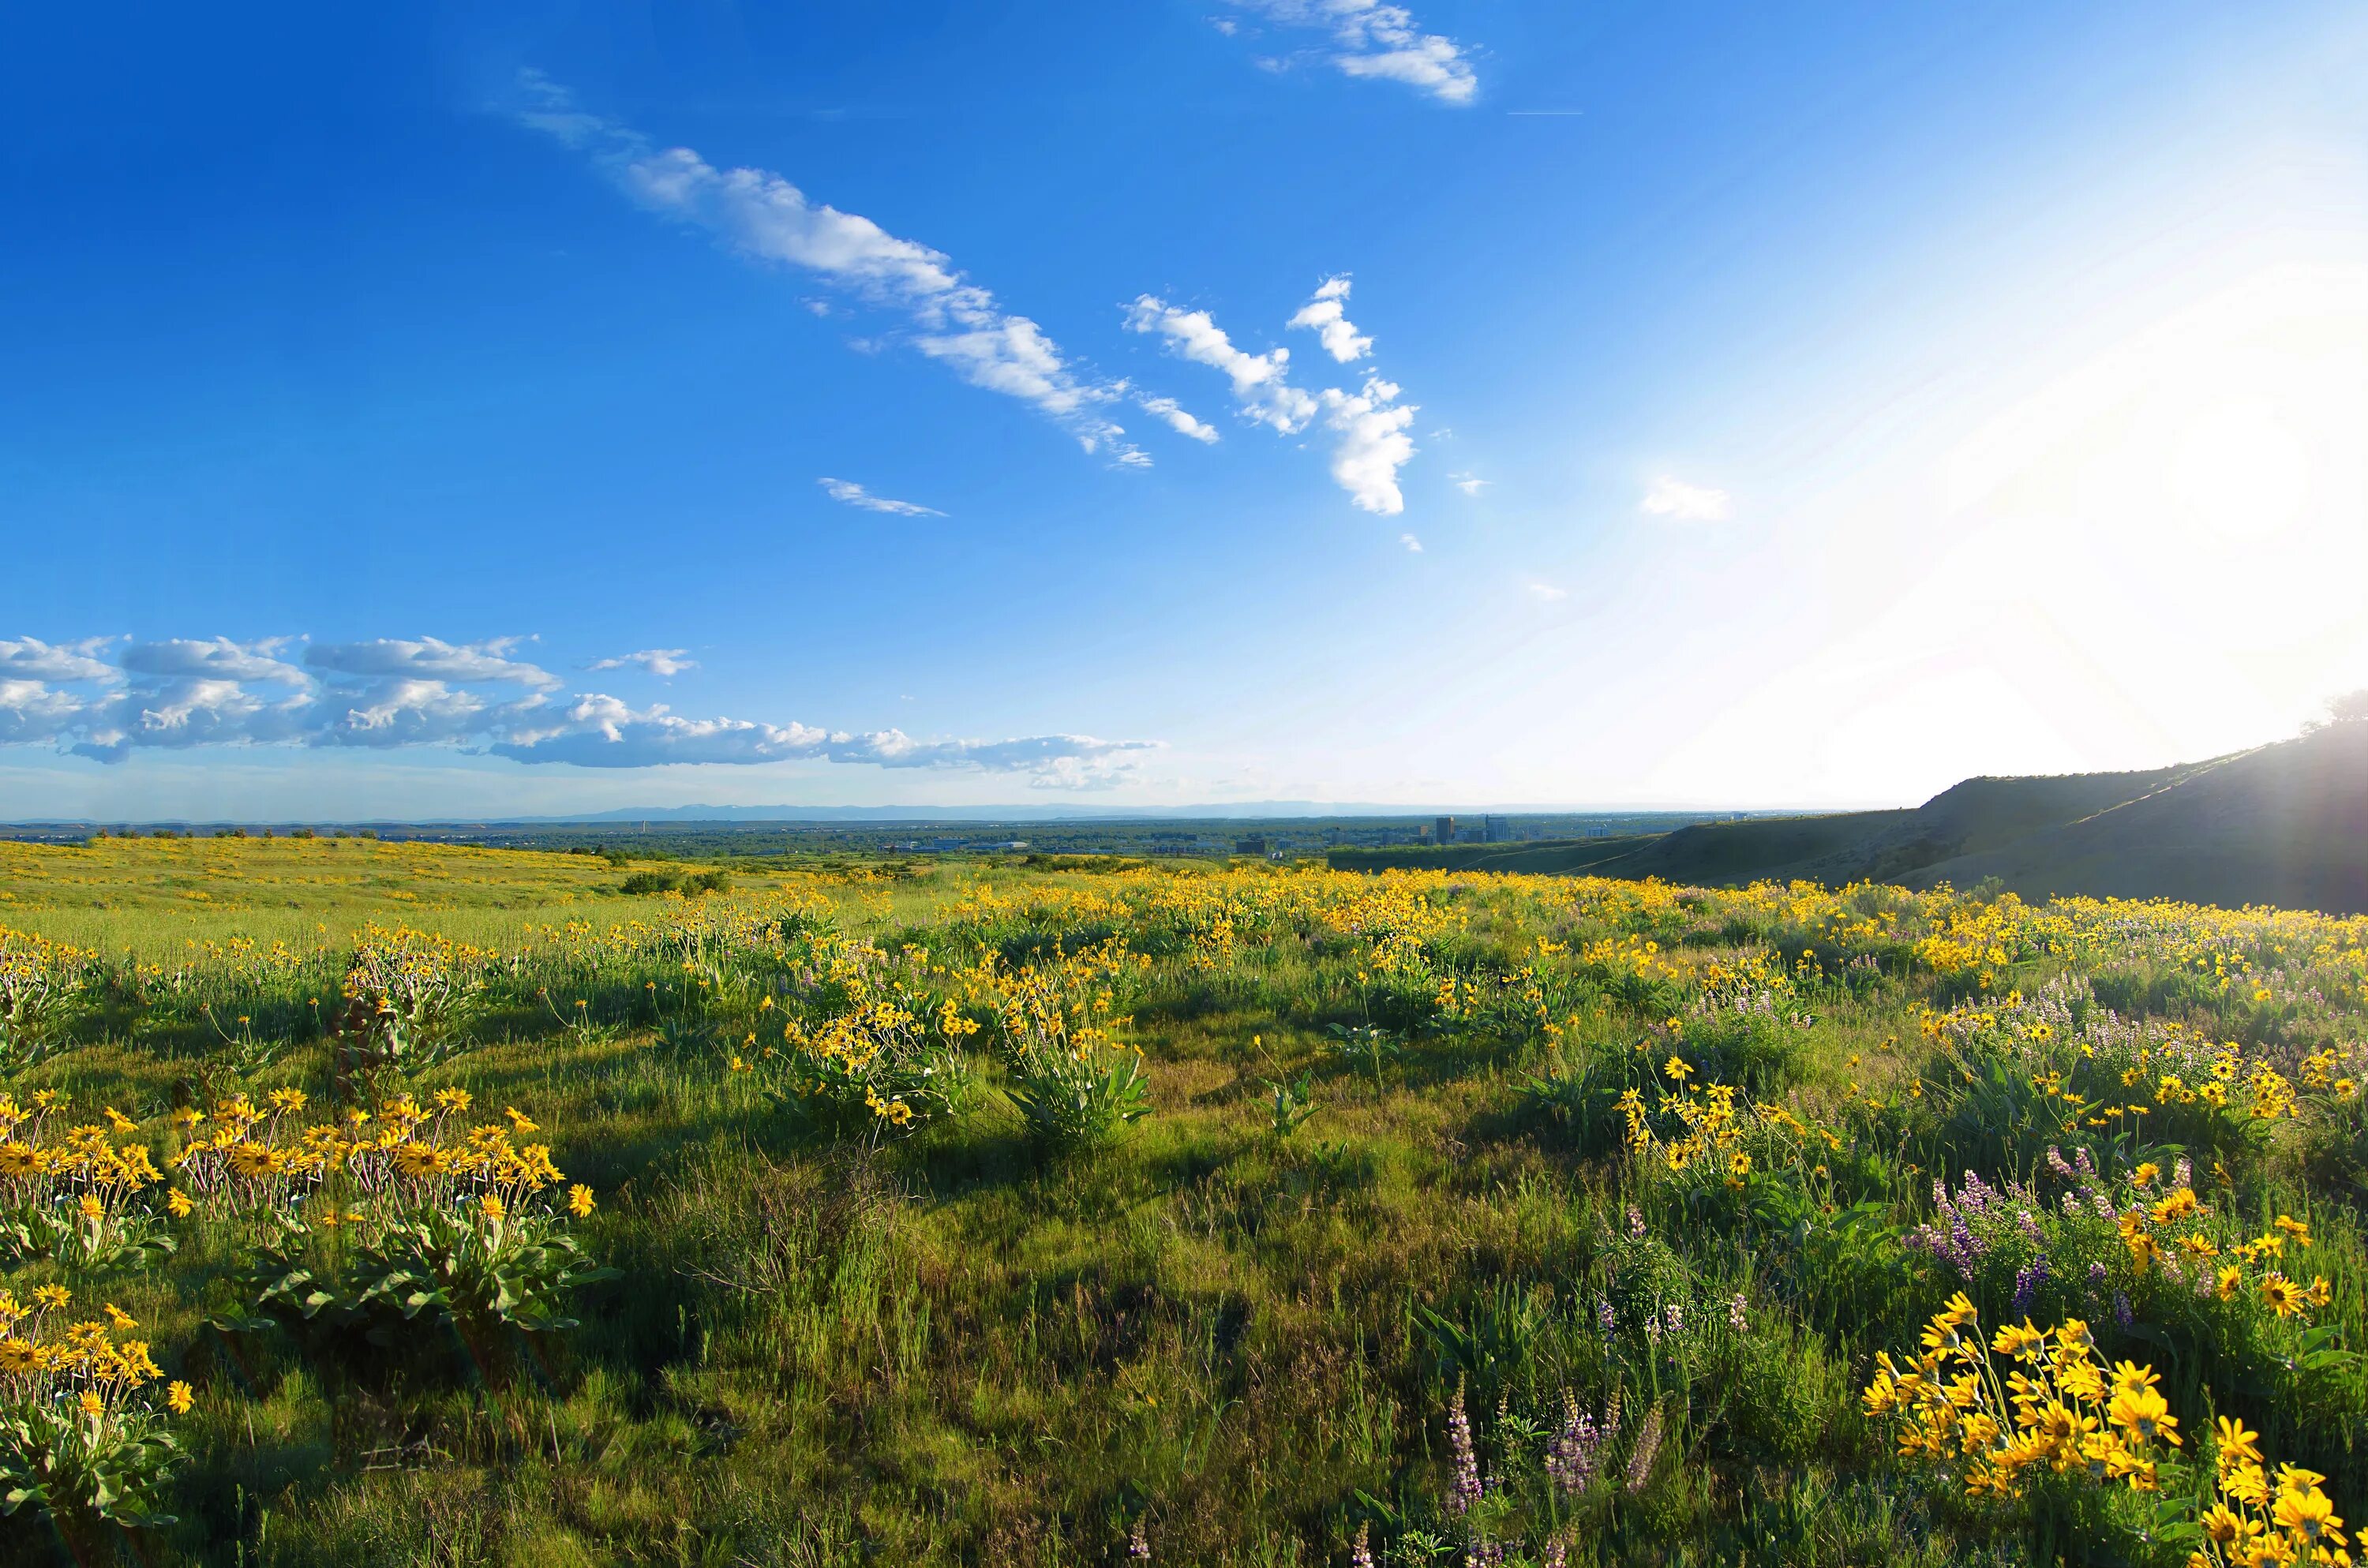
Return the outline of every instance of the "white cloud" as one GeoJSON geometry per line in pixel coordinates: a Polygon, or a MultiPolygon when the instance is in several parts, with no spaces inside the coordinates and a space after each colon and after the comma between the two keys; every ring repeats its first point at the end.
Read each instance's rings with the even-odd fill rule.
{"type": "Polygon", "coordinates": [[[525,639],[505,636],[472,644],[452,644],[432,637],[416,640],[382,639],[343,644],[314,643],[306,649],[306,667],[336,675],[401,679],[458,680],[467,682],[513,682],[539,690],[551,690],[564,684],[558,676],[533,665],[509,658],[509,651],[525,639]]]}
{"type": "Polygon", "coordinates": [[[1281,26],[1326,28],[1332,40],[1323,57],[1341,73],[1359,78],[1391,80],[1416,87],[1445,104],[1464,105],[1474,100],[1478,80],[1463,47],[1443,36],[1424,33],[1408,8],[1381,0],[1235,0],[1235,4],[1281,26]]]}
{"type": "Polygon", "coordinates": [[[1541,601],[1553,602],[1564,600],[1568,597],[1568,590],[1558,585],[1540,580],[1531,580],[1525,585],[1527,592],[1541,601]]]}
{"type": "MultiPolygon", "coordinates": [[[[640,710],[606,693],[554,696],[555,676],[509,656],[518,638],[460,645],[435,639],[387,639],[310,647],[302,668],[268,656],[290,639],[242,644],[218,638],[134,643],[112,663],[93,654],[117,639],[61,646],[0,642],[0,655],[21,666],[57,670],[57,680],[101,683],[104,689],[87,698],[57,689],[51,680],[0,674],[0,745],[51,744],[108,763],[120,762],[137,751],[273,745],[381,750],[441,747],[532,762],[604,767],[808,761],[905,769],[955,769],[1023,776],[1048,788],[1097,788],[1112,781],[1155,744],[1063,733],[1003,739],[917,739],[895,729],[857,732],[721,718],[685,718],[658,704],[640,710]]],[[[666,676],[696,666],[680,650],[649,650],[593,662],[591,669],[638,667],[666,676]]]]}
{"type": "Polygon", "coordinates": [[[1290,328],[1311,328],[1317,331],[1322,345],[1337,362],[1350,363],[1365,355],[1372,349],[1373,338],[1360,334],[1343,313],[1351,285],[1348,278],[1338,276],[1326,279],[1309,301],[1285,324],[1290,328]]]}
{"type": "Polygon", "coordinates": [[[1647,515],[1688,521],[1723,521],[1732,516],[1732,496],[1724,490],[1688,483],[1666,475],[1655,481],[1642,500],[1640,509],[1647,515]]]}
{"type": "Polygon", "coordinates": [[[1135,467],[1122,427],[1097,410],[1117,395],[1115,390],[1078,372],[1031,319],[1004,310],[988,290],[968,281],[944,253],[892,234],[868,218],[814,202],[780,175],[755,168],[720,169],[689,148],[661,148],[622,123],[579,110],[567,90],[531,69],[520,74],[518,121],[583,153],[634,200],[654,212],[695,225],[749,259],[797,267],[882,307],[905,312],[916,330],[912,344],[974,385],[1027,402],[1070,433],[1087,452],[1104,451],[1135,467]]]}
{"type": "Polygon", "coordinates": [[[1419,553],[1423,552],[1423,547],[1417,537],[1410,532],[1405,532],[1400,535],[1400,542],[1409,552],[1419,553]]]}
{"type": "MultiPolygon", "coordinates": [[[[1330,467],[1334,478],[1360,509],[1392,517],[1405,508],[1396,473],[1417,450],[1406,432],[1417,408],[1396,402],[1401,388],[1373,374],[1353,393],[1331,387],[1315,395],[1288,384],[1289,350],[1281,347],[1258,355],[1237,347],[1207,311],[1183,311],[1153,295],[1143,295],[1127,310],[1129,329],[1161,338],[1170,353],[1226,373],[1240,415],[1285,435],[1298,434],[1321,412],[1327,427],[1338,434],[1330,467]]],[[[1335,277],[1320,288],[1312,305],[1337,305],[1348,294],[1347,279],[1335,277]]],[[[1313,324],[1345,328],[1353,339],[1357,356],[1369,351],[1372,339],[1360,336],[1336,313],[1313,324]]],[[[1309,324],[1304,308],[1292,324],[1309,324]]]]}
{"type": "Polygon", "coordinates": [[[946,517],[946,513],[925,506],[872,494],[860,483],[824,476],[816,481],[832,498],[844,504],[877,513],[912,517],[946,517]]]}
{"type": "Polygon", "coordinates": [[[53,690],[43,681],[0,677],[0,744],[34,744],[61,739],[85,710],[85,702],[72,695],[53,690]]]}
{"type": "Polygon", "coordinates": [[[1290,386],[1285,379],[1290,351],[1281,347],[1258,356],[1237,347],[1206,311],[1181,311],[1155,296],[1141,295],[1129,309],[1126,324],[1133,331],[1161,337],[1168,350],[1187,359],[1222,370],[1230,378],[1235,399],[1244,415],[1284,434],[1294,434],[1307,424],[1316,412],[1316,401],[1306,392],[1290,386]]]}
{"type": "Polygon", "coordinates": [[[1178,433],[1202,443],[1215,443],[1219,438],[1218,431],[1182,408],[1173,398],[1159,396],[1144,396],[1138,399],[1141,407],[1166,423],[1178,433]]]}
{"type": "Polygon", "coordinates": [[[686,649],[650,649],[592,661],[582,667],[588,671],[600,672],[633,667],[662,678],[668,678],[698,667],[698,662],[688,657],[686,649]]]}
{"type": "Polygon", "coordinates": [[[253,644],[239,644],[224,637],[209,640],[171,640],[131,644],[119,658],[121,669],[131,674],[165,677],[206,677],[241,681],[263,680],[308,687],[312,679],[303,670],[275,656],[289,639],[271,639],[253,644]]]}
{"type": "Polygon", "coordinates": [[[1327,426],[1339,434],[1331,463],[1331,474],[1360,510],[1393,517],[1404,511],[1404,496],[1397,482],[1397,472],[1417,451],[1406,431],[1417,409],[1395,403],[1400,390],[1397,385],[1372,376],[1355,395],[1326,388],[1322,396],[1327,426]]]}
{"type": "Polygon", "coordinates": [[[103,657],[103,651],[117,639],[100,638],[53,645],[30,637],[14,640],[0,639],[0,676],[17,676],[38,681],[73,681],[103,680],[114,677],[115,670],[103,657]]]}
{"type": "Polygon", "coordinates": [[[1479,477],[1468,472],[1449,474],[1450,482],[1468,496],[1476,496],[1493,482],[1479,477]]]}

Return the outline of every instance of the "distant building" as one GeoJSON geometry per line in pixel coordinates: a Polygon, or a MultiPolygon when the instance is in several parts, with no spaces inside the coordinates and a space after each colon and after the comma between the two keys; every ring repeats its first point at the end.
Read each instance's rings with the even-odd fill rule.
{"type": "Polygon", "coordinates": [[[1440,845],[1456,843],[1456,824],[1453,816],[1440,816],[1436,819],[1433,835],[1433,843],[1440,845]]]}
{"type": "Polygon", "coordinates": [[[1263,835],[1253,835],[1241,838],[1236,843],[1235,853],[1245,856],[1265,857],[1269,854],[1268,839],[1263,835]]]}
{"type": "Polygon", "coordinates": [[[1586,827],[1584,831],[1584,836],[1590,839],[1611,837],[1611,830],[1608,824],[1593,824],[1586,827]]]}
{"type": "Polygon", "coordinates": [[[1508,818],[1499,815],[1484,816],[1483,841],[1486,843],[1508,843],[1513,838],[1508,818]]]}

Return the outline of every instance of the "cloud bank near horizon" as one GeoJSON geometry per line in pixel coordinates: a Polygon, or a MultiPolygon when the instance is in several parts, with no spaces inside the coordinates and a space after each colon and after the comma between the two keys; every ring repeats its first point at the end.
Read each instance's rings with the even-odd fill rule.
{"type": "MultiPolygon", "coordinates": [[[[519,637],[460,643],[431,638],[311,643],[289,637],[241,642],[227,638],[141,641],[105,637],[56,644],[28,637],[0,640],[0,746],[50,745],[70,755],[118,765],[137,753],[216,746],[393,749],[434,747],[534,764],[613,768],[815,761],[890,768],[954,769],[1020,776],[1038,788],[1092,789],[1114,785],[1155,743],[1063,733],[998,739],[918,739],[895,729],[856,731],[735,719],[683,717],[661,703],[641,708],[604,692],[564,693],[563,677],[518,656],[519,637]]],[[[597,668],[635,664],[655,672],[659,660],[639,654],[597,662],[597,668]]],[[[659,650],[674,672],[691,667],[676,651],[659,650]]]]}

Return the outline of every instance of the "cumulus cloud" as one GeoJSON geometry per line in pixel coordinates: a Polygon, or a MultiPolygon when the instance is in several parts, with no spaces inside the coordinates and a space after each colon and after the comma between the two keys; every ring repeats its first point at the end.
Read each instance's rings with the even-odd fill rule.
{"type": "MultiPolygon", "coordinates": [[[[438,747],[532,762],[607,767],[811,761],[897,768],[962,769],[1024,776],[1049,788],[1096,788],[1122,775],[1152,744],[1064,733],[995,740],[916,738],[895,729],[864,732],[676,714],[663,704],[639,709],[603,692],[557,696],[558,677],[514,656],[515,637],[461,644],[430,638],[312,645],[300,665],[272,656],[288,640],[243,644],[219,639],[133,642],[111,661],[97,655],[117,639],[66,645],[0,642],[15,666],[54,671],[50,679],[0,673],[0,745],[48,744],[112,764],[143,749],[276,745],[380,750],[438,747]]],[[[593,662],[589,669],[641,668],[665,676],[696,666],[680,650],[649,650],[593,662]]]]}
{"type": "Polygon", "coordinates": [[[1439,101],[1460,106],[1474,100],[1478,79],[1463,47],[1444,36],[1425,33],[1408,8],[1381,0],[1234,0],[1235,4],[1279,26],[1324,29],[1331,35],[1328,46],[1318,52],[1333,67],[1352,77],[1393,81],[1412,86],[1439,101]]]}
{"type": "Polygon", "coordinates": [[[969,281],[944,253],[889,233],[871,219],[812,200],[781,175],[756,168],[719,168],[688,147],[663,148],[621,122],[582,110],[565,88],[531,69],[519,75],[517,121],[586,155],[616,185],[644,209],[700,229],[750,260],[792,267],[909,319],[912,345],[973,385],[1026,402],[1064,429],[1088,452],[1105,452],[1133,467],[1147,461],[1102,409],[1120,393],[1072,364],[1033,320],[1005,310],[987,289],[969,281]]]}
{"type": "Polygon", "coordinates": [[[1317,331],[1322,347],[1339,363],[1350,363],[1368,353],[1372,346],[1372,337],[1360,335],[1345,315],[1345,302],[1351,288],[1349,278],[1335,276],[1320,286],[1312,299],[1285,324],[1289,328],[1308,328],[1317,331]]]}
{"type": "Polygon", "coordinates": [[[268,681],[301,686],[312,683],[306,672],[276,657],[289,639],[271,639],[253,644],[243,644],[220,637],[209,640],[173,640],[131,643],[120,657],[121,669],[134,675],[171,677],[209,677],[236,681],[268,681]]]}
{"type": "Polygon", "coordinates": [[[872,494],[861,483],[824,476],[816,481],[833,499],[859,508],[883,514],[914,517],[946,517],[944,512],[916,504],[872,494]]]}
{"type": "Polygon", "coordinates": [[[0,641],[0,676],[40,681],[74,681],[109,678],[115,672],[101,655],[117,639],[98,638],[63,644],[52,644],[30,638],[0,641]]]}
{"type": "Polygon", "coordinates": [[[1410,552],[1423,553],[1423,547],[1417,537],[1410,532],[1404,532],[1399,536],[1401,544],[1410,552]]]}
{"type": "Polygon", "coordinates": [[[1732,517],[1732,496],[1724,490],[1688,483],[1666,475],[1653,483],[1639,506],[1644,514],[1685,521],[1723,521],[1732,517]]]}
{"type": "Polygon", "coordinates": [[[511,659],[508,654],[524,638],[504,637],[472,644],[452,644],[431,637],[416,640],[382,639],[351,643],[315,643],[307,647],[304,663],[309,669],[342,676],[479,682],[509,681],[540,690],[554,689],[564,683],[556,676],[531,664],[511,659]]]}
{"type": "Polygon", "coordinates": [[[663,678],[668,678],[698,667],[698,662],[688,657],[686,649],[650,649],[592,661],[583,666],[586,671],[598,672],[635,668],[663,678]]]}
{"type": "Polygon", "coordinates": [[[47,683],[37,680],[0,677],[0,744],[34,744],[61,740],[85,708],[82,700],[69,694],[52,689],[47,683]]]}
{"type": "Polygon", "coordinates": [[[1138,399],[1140,406],[1167,424],[1178,434],[1203,443],[1215,443],[1219,438],[1218,431],[1182,408],[1174,398],[1161,396],[1144,396],[1138,399]]]}
{"type": "Polygon", "coordinates": [[[1468,472],[1449,474],[1450,482],[1468,496],[1476,496],[1493,482],[1479,477],[1468,472]]]}
{"type": "Polygon", "coordinates": [[[1359,508],[1379,515],[1395,516],[1404,510],[1404,497],[1397,481],[1398,471],[1417,450],[1406,431],[1417,409],[1395,403],[1401,388],[1374,376],[1355,394],[1327,388],[1322,395],[1327,426],[1338,433],[1330,467],[1333,477],[1359,508]]]}
{"type": "MultiPolygon", "coordinates": [[[[1279,347],[1258,355],[1238,347],[1206,310],[1186,311],[1147,293],[1129,306],[1125,323],[1132,331],[1157,337],[1170,353],[1225,373],[1240,415],[1284,435],[1298,435],[1320,415],[1336,437],[1329,468],[1335,480],[1361,510],[1392,517],[1405,509],[1397,472],[1417,452],[1407,430],[1417,409],[1399,403],[1400,387],[1373,373],[1353,392],[1332,387],[1315,394],[1289,384],[1290,350],[1279,347]]],[[[1345,361],[1369,354],[1372,339],[1357,333],[1339,312],[1349,288],[1345,277],[1327,280],[1287,325],[1314,327],[1336,358],[1345,361]]]]}

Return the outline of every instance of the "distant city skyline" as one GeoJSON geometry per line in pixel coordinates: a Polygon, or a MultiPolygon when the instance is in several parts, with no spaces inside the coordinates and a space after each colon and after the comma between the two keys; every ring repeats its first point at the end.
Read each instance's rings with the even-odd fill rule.
{"type": "Polygon", "coordinates": [[[606,5],[515,12],[33,13],[1,65],[10,375],[0,379],[0,819],[303,821],[550,816],[690,804],[1201,807],[1346,799],[1401,812],[1913,805],[1967,776],[2156,767],[2281,738],[2368,671],[2368,15],[2334,0],[2218,5],[1577,8],[1539,0],[1038,6],[924,0],[887,21],[874,12],[739,9],[733,24],[606,5]]]}

